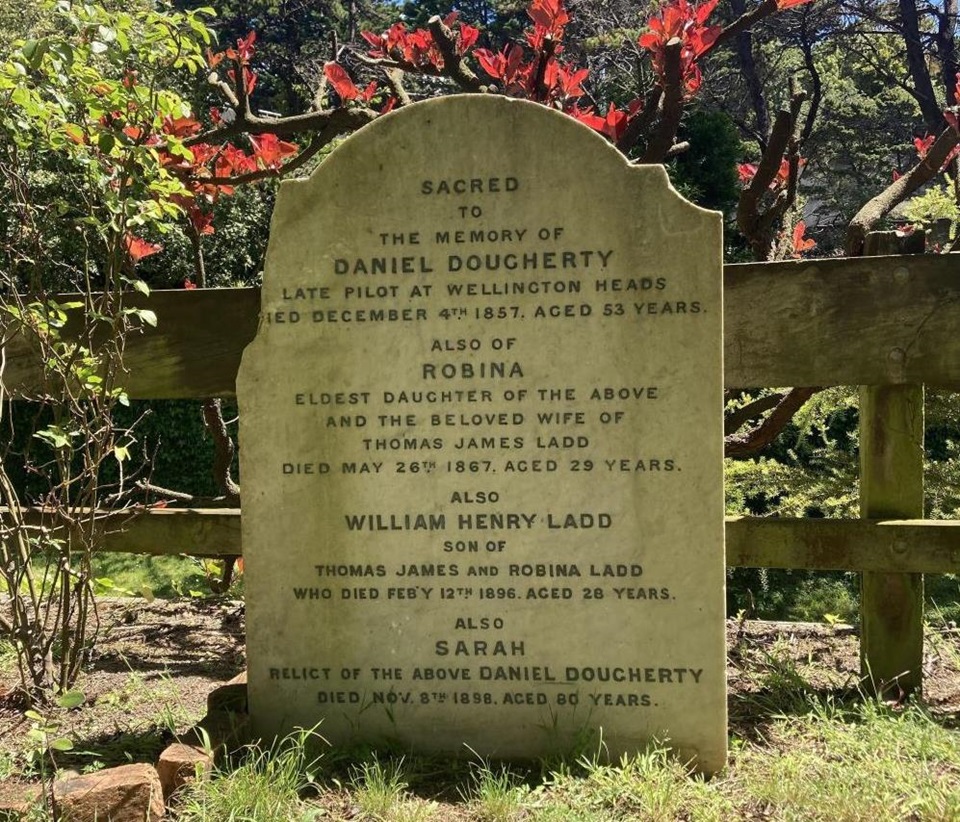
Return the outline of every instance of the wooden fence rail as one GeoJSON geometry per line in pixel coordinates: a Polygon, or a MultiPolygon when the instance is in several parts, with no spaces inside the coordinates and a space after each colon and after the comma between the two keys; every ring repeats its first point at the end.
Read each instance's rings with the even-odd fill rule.
{"type": "MultiPolygon", "coordinates": [[[[725,387],[804,386],[919,384],[947,387],[960,386],[960,262],[956,254],[911,257],[900,256],[731,265],[724,268],[724,317],[725,387]]],[[[233,395],[242,350],[255,336],[260,300],[258,288],[155,291],[145,302],[159,317],[158,327],[128,339],[126,360],[130,373],[124,384],[131,398],[201,398],[233,395]]],[[[8,390],[28,389],[38,384],[39,368],[28,344],[14,339],[8,347],[5,380],[8,390]]]]}
{"type": "MultiPolygon", "coordinates": [[[[727,566],[862,571],[872,580],[909,579],[905,575],[960,571],[960,522],[936,522],[897,518],[919,514],[918,506],[885,508],[894,497],[922,498],[922,479],[915,470],[900,472],[885,452],[887,433],[904,427],[884,410],[882,386],[915,386],[904,390],[921,397],[923,385],[960,390],[960,255],[887,256],[733,265],[724,268],[724,385],[729,388],[864,385],[873,410],[860,438],[877,446],[863,461],[861,485],[871,497],[861,520],[727,518],[727,566]]],[[[256,332],[260,299],[258,288],[153,292],[147,304],[158,316],[160,324],[128,339],[126,361],[130,374],[123,384],[132,398],[196,399],[233,395],[241,354],[256,332]]],[[[206,556],[241,555],[239,510],[154,510],[138,516],[105,520],[106,549],[147,554],[185,553],[206,556]]],[[[883,680],[901,677],[900,660],[921,658],[923,629],[916,616],[922,606],[922,585],[895,592],[899,604],[888,614],[874,610],[864,614],[867,671],[881,671],[883,680]]],[[[4,381],[8,390],[29,396],[41,383],[35,354],[26,340],[14,338],[6,345],[4,381]]],[[[919,664],[901,683],[919,685],[919,664]]],[[[869,595],[874,608],[884,598],[882,589],[869,595]]],[[[922,440],[909,444],[915,457],[922,440]]]]}
{"type": "MultiPolygon", "coordinates": [[[[754,567],[832,571],[876,571],[911,573],[948,573],[960,569],[960,521],[829,519],[787,519],[727,517],[725,526],[727,567],[754,567]]],[[[108,551],[158,555],[184,554],[209,557],[242,556],[240,509],[152,509],[136,513],[123,512],[105,517],[101,523],[105,537],[104,549],[108,551]]],[[[54,526],[49,519],[43,519],[38,511],[30,511],[29,520],[37,525],[54,526]]]]}

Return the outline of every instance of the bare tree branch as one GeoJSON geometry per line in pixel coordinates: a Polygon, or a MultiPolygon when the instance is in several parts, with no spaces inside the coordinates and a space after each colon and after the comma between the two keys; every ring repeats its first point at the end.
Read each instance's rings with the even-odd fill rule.
{"type": "Polygon", "coordinates": [[[339,134],[354,131],[370,122],[378,116],[372,109],[355,107],[340,107],[335,109],[309,112],[280,118],[268,117],[260,117],[248,112],[238,112],[235,120],[231,123],[214,128],[186,139],[184,143],[187,147],[203,143],[220,143],[245,133],[257,135],[271,133],[279,137],[289,137],[305,131],[326,132],[330,135],[330,139],[339,134]]]}
{"type": "Polygon", "coordinates": [[[915,0],[899,0],[899,7],[902,26],[902,34],[906,47],[907,63],[913,83],[915,95],[919,103],[928,131],[935,133],[944,127],[944,119],[933,88],[926,56],[920,34],[920,23],[915,0]]]}
{"type": "Polygon", "coordinates": [[[795,201],[799,174],[799,146],[795,135],[797,122],[805,95],[801,92],[794,92],[791,97],[790,108],[781,110],[778,114],[757,170],[749,185],[741,192],[737,212],[738,226],[749,242],[757,260],[767,260],[770,256],[777,225],[795,201]],[[779,192],[771,205],[761,212],[762,199],[777,178],[785,155],[789,163],[789,170],[785,188],[779,192]]]}
{"type": "Polygon", "coordinates": [[[791,388],[766,419],[757,426],[742,434],[735,434],[725,438],[725,456],[739,458],[752,456],[772,443],[802,406],[816,393],[822,389],[818,387],[791,388]]]}
{"type": "Polygon", "coordinates": [[[738,35],[746,31],[759,21],[778,12],[777,0],[764,0],[758,6],[748,12],[741,14],[734,22],[723,28],[714,42],[701,53],[701,59],[716,48],[724,44],[738,35]]]}
{"type": "Polygon", "coordinates": [[[747,422],[774,408],[783,400],[786,395],[782,393],[773,393],[754,400],[726,415],[724,419],[724,431],[725,437],[736,433],[747,422]]]}
{"type": "Polygon", "coordinates": [[[683,94],[681,70],[681,51],[682,43],[679,38],[672,38],[664,48],[664,86],[659,108],[659,121],[654,132],[651,136],[640,162],[644,164],[662,163],[674,141],[680,123],[683,110],[683,94]]]}
{"type": "Polygon", "coordinates": [[[402,107],[408,105],[412,102],[402,83],[403,77],[403,72],[399,69],[384,67],[383,74],[387,83],[390,87],[392,94],[397,99],[397,106],[402,107]]]}
{"type": "Polygon", "coordinates": [[[214,442],[215,453],[212,470],[214,479],[224,496],[235,504],[239,504],[240,496],[240,489],[232,477],[231,471],[235,448],[233,441],[228,432],[222,413],[222,401],[218,398],[205,400],[202,409],[202,415],[205,426],[214,442]]]}
{"type": "Polygon", "coordinates": [[[631,119],[617,143],[617,148],[626,155],[639,141],[642,136],[647,132],[657,115],[663,91],[659,85],[655,85],[646,96],[641,112],[631,119]]]}
{"type": "Polygon", "coordinates": [[[857,213],[848,225],[845,251],[847,256],[862,256],[866,236],[891,210],[939,173],[951,151],[960,143],[960,132],[949,126],[939,136],[924,158],[909,171],[864,205],[857,213]]]}
{"type": "Polygon", "coordinates": [[[443,57],[444,62],[443,75],[453,80],[463,90],[469,92],[481,92],[487,90],[456,50],[456,36],[449,27],[445,25],[440,17],[436,15],[429,19],[428,28],[443,57]]]}

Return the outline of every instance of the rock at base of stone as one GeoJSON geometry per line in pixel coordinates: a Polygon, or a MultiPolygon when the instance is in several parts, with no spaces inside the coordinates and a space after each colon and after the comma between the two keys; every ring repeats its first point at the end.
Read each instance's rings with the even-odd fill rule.
{"type": "Polygon", "coordinates": [[[130,764],[54,783],[54,796],[59,822],[144,822],[155,822],[163,818],[165,808],[159,775],[152,766],[143,764],[130,764]]]}
{"type": "Polygon", "coordinates": [[[35,785],[12,783],[5,783],[0,786],[0,822],[12,822],[29,817],[31,811],[42,806],[43,800],[41,788],[35,785]]]}
{"type": "Polygon", "coordinates": [[[213,755],[200,747],[178,743],[174,743],[167,747],[160,756],[156,769],[160,779],[164,798],[168,799],[176,790],[196,778],[208,778],[213,766],[213,755]]]}

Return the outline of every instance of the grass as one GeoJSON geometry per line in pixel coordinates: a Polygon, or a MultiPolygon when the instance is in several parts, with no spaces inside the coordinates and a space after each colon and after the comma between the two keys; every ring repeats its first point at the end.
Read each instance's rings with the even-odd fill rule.
{"type": "MultiPolygon", "coordinates": [[[[110,595],[130,593],[138,595],[148,591],[153,597],[172,598],[187,596],[206,596],[210,594],[209,575],[219,574],[219,563],[209,560],[177,556],[156,556],[103,552],[96,555],[93,563],[94,577],[109,581],[103,593],[110,595]]],[[[239,596],[239,591],[235,584],[230,596],[239,596]]]]}
{"type": "Polygon", "coordinates": [[[530,788],[504,764],[494,768],[486,759],[472,763],[469,787],[465,790],[461,788],[460,795],[466,802],[474,817],[482,822],[506,822],[517,817],[521,811],[530,788]]]}
{"type": "Polygon", "coordinates": [[[382,822],[607,822],[631,820],[710,822],[755,819],[813,822],[835,822],[960,819],[960,733],[942,726],[916,704],[894,709],[869,699],[844,707],[826,699],[810,701],[804,714],[779,715],[765,724],[763,736],[754,741],[733,740],[728,768],[711,779],[702,778],[658,744],[612,764],[594,756],[530,771],[484,760],[472,763],[466,776],[462,762],[423,757],[381,758],[369,754],[348,770],[350,776],[341,782],[342,754],[330,751],[322,761],[305,753],[303,735],[288,741],[271,755],[252,750],[242,762],[209,782],[193,784],[182,798],[176,818],[182,822],[245,820],[249,822],[352,819],[382,822]]]}
{"type": "Polygon", "coordinates": [[[196,780],[187,785],[181,793],[177,818],[181,822],[293,822],[318,818],[315,811],[301,801],[300,795],[315,783],[315,775],[319,760],[314,751],[320,739],[314,731],[303,731],[288,736],[271,749],[264,751],[253,747],[246,750],[238,760],[210,780],[196,780]]]}
{"type": "Polygon", "coordinates": [[[920,707],[912,706],[896,712],[876,702],[869,701],[841,710],[828,702],[817,705],[815,710],[805,716],[784,718],[770,728],[765,748],[747,746],[736,755],[731,771],[750,803],[742,803],[771,812],[779,819],[842,822],[846,820],[897,820],[901,819],[950,820],[960,818],[960,735],[935,723],[920,707]]]}
{"type": "MultiPolygon", "coordinates": [[[[818,697],[810,685],[801,700],[802,682],[781,661],[774,676],[785,679],[781,714],[775,712],[775,689],[771,690],[754,735],[732,739],[728,767],[712,778],[704,779],[658,744],[611,764],[598,755],[559,762],[519,765],[489,761],[331,750],[315,731],[295,733],[267,751],[252,746],[216,772],[211,780],[193,782],[180,793],[171,812],[176,822],[301,822],[351,819],[372,822],[628,822],[687,820],[695,822],[759,819],[804,822],[839,822],[960,819],[960,734],[914,703],[895,708],[865,697],[843,704],[832,697],[818,697]]],[[[16,760],[10,754],[0,755],[0,780],[16,772],[16,760]]]]}
{"type": "Polygon", "coordinates": [[[375,757],[352,768],[351,791],[354,802],[366,819],[387,820],[393,818],[402,802],[408,785],[403,776],[403,759],[382,761],[375,757]]]}

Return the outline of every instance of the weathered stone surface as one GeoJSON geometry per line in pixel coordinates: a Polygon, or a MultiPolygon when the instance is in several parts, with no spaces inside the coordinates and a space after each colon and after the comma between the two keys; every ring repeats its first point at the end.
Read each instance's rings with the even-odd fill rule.
{"type": "Polygon", "coordinates": [[[202,747],[178,743],[174,743],[167,747],[160,755],[156,768],[162,788],[164,798],[168,798],[175,791],[188,782],[199,776],[203,778],[208,777],[214,763],[212,753],[205,751],[202,747]]]}
{"type": "Polygon", "coordinates": [[[8,781],[4,784],[0,784],[0,822],[19,820],[28,816],[33,809],[39,807],[42,802],[41,790],[39,786],[8,781]]]}
{"type": "Polygon", "coordinates": [[[236,752],[250,741],[250,721],[247,712],[215,710],[207,713],[195,727],[184,736],[184,741],[191,745],[195,741],[197,745],[204,748],[208,747],[213,753],[215,762],[220,762],[225,754],[236,752]]]}
{"type": "Polygon", "coordinates": [[[207,712],[222,711],[247,712],[247,684],[243,682],[231,681],[214,689],[207,697],[207,712]]]}
{"type": "Polygon", "coordinates": [[[129,764],[54,783],[54,794],[58,819],[62,822],[154,822],[163,818],[165,810],[161,785],[157,772],[152,766],[144,764],[129,764]]]}
{"type": "Polygon", "coordinates": [[[554,111],[497,96],[430,101],[386,116],[343,143],[307,182],[284,182],[274,214],[257,339],[245,352],[239,379],[250,707],[255,733],[269,735],[324,721],[319,731],[334,743],[398,740],[421,749],[511,757],[549,754],[601,741],[613,757],[663,737],[706,770],[718,769],[726,757],[722,500],[721,216],[692,207],[673,191],[660,167],[633,167],[596,134],[554,111]]]}

